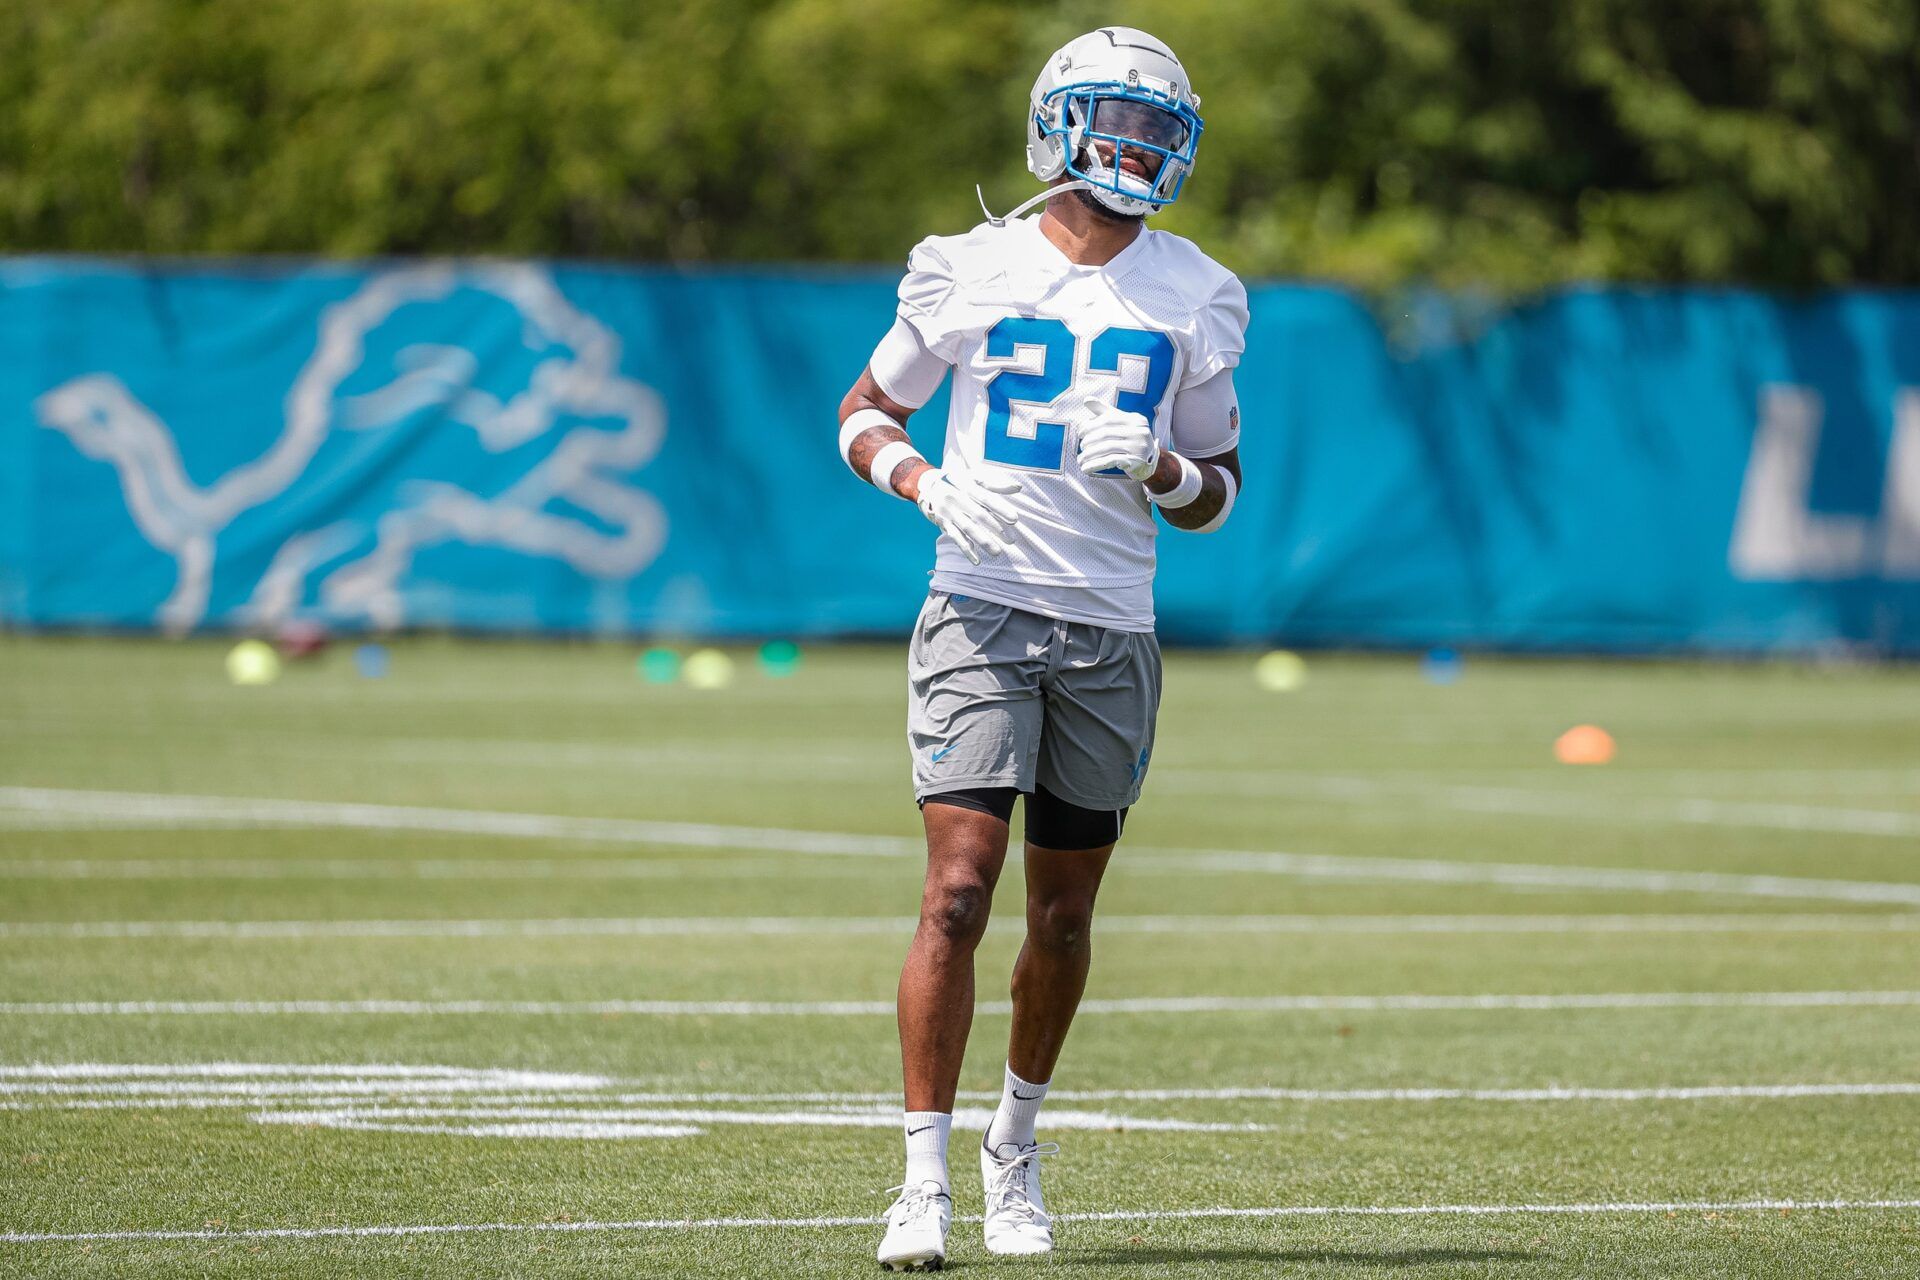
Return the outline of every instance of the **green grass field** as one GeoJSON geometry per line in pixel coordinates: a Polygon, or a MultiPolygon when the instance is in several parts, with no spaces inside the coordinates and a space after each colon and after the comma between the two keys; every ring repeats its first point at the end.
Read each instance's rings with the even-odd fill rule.
{"type": "MultiPolygon", "coordinates": [[[[891,994],[917,902],[919,869],[904,747],[904,654],[893,648],[818,649],[786,680],[751,668],[723,693],[641,683],[621,646],[401,643],[385,680],[362,680],[339,649],[259,689],[229,686],[216,643],[0,639],[0,1276],[817,1276],[866,1274],[900,1158],[891,994]]],[[[1041,1121],[1061,1248],[1043,1264],[988,1258],[972,1223],[956,1226],[951,1266],[980,1274],[1143,1276],[1913,1276],[1920,1253],[1920,670],[1483,660],[1437,687],[1407,658],[1317,658],[1297,693],[1257,692],[1248,655],[1170,655],[1155,768],[1102,897],[1092,988],[1041,1121]],[[1553,738],[1582,720],[1612,729],[1621,751],[1604,769],[1556,765],[1553,738]]],[[[997,1097],[1014,931],[987,940],[963,1109],[997,1097]]],[[[965,1113],[955,1128],[957,1209],[977,1213],[978,1180],[965,1113]]],[[[1018,862],[1000,887],[1000,915],[1018,919],[1018,862]]]]}

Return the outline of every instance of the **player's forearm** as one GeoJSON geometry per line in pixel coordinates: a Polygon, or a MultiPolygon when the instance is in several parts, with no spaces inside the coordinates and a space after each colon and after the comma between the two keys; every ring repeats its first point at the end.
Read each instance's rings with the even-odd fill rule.
{"type": "Polygon", "coordinates": [[[1175,494],[1183,483],[1185,467],[1190,466],[1200,474],[1199,492],[1189,502],[1177,506],[1160,504],[1162,514],[1169,524],[1185,530],[1209,532],[1218,527],[1238,490],[1239,470],[1236,457],[1230,455],[1219,459],[1202,460],[1185,458],[1167,449],[1162,452],[1158,467],[1145,483],[1150,493],[1163,497],[1175,494]]]}
{"type": "MultiPolygon", "coordinates": [[[[871,425],[856,436],[848,447],[846,458],[850,469],[864,481],[870,477],[874,461],[888,444],[898,442],[910,444],[909,436],[903,428],[871,425]]],[[[887,479],[888,486],[898,495],[911,501],[917,500],[917,482],[919,474],[931,468],[922,457],[908,457],[894,465],[887,479]]]]}
{"type": "Polygon", "coordinates": [[[918,477],[931,466],[914,451],[903,423],[913,410],[897,404],[878,391],[869,370],[849,392],[840,406],[843,459],[858,478],[884,487],[910,501],[918,501],[918,477]],[[886,465],[887,476],[874,476],[874,465],[891,446],[899,445],[890,455],[900,460],[886,465]]]}
{"type": "Polygon", "coordinates": [[[875,426],[858,435],[848,449],[847,460],[849,467],[858,476],[864,479],[869,475],[873,462],[883,446],[888,443],[908,439],[905,432],[875,426]]]}

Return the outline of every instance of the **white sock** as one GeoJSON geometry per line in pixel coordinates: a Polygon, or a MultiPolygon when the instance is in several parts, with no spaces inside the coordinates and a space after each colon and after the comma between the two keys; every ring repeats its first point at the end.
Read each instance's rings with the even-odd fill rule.
{"type": "Polygon", "coordinates": [[[989,1150],[997,1152],[1001,1146],[1010,1143],[1018,1147],[1035,1144],[1037,1117],[1049,1086],[1045,1083],[1034,1084],[1021,1079],[1008,1065],[1006,1069],[1002,1100],[987,1130],[986,1141],[989,1150]]]}
{"type": "Polygon", "coordinates": [[[952,1118],[950,1113],[907,1111],[904,1118],[904,1129],[907,1155],[905,1185],[910,1189],[928,1181],[937,1182],[944,1191],[949,1189],[947,1154],[952,1118]]]}

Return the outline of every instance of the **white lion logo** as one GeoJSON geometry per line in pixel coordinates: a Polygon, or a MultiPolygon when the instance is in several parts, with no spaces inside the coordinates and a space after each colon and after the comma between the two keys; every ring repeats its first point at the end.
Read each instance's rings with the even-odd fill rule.
{"type": "Polygon", "coordinates": [[[177,584],[159,611],[160,624],[172,631],[189,630],[206,620],[221,535],[240,516],[288,494],[301,482],[330,433],[384,430],[425,409],[470,428],[481,451],[496,455],[558,431],[550,450],[499,491],[486,496],[427,476],[408,481],[378,516],[335,521],[285,537],[252,590],[248,620],[269,623],[289,617],[312,590],[323,612],[392,627],[405,621],[401,581],[421,549],[450,542],[559,559],[592,579],[619,579],[651,564],[665,541],[666,521],[658,502],[623,479],[655,456],[664,436],[664,408],[654,390],[619,373],[621,343],[609,329],[568,302],[544,270],[517,264],[431,264],[378,273],[352,296],[322,311],[317,347],[286,393],[281,430],[265,452],[200,489],[187,477],[173,431],[109,373],[83,375],[48,392],[35,403],[43,425],[64,432],[82,453],[115,466],[130,513],[145,537],[177,562],[177,584]],[[415,342],[389,354],[395,373],[383,386],[358,394],[341,390],[357,372],[366,381],[369,337],[407,306],[443,302],[464,289],[510,305],[521,321],[519,358],[531,362],[523,387],[505,398],[476,386],[481,362],[465,348],[415,342]],[[610,422],[614,429],[561,424],[582,417],[610,422]],[[563,503],[598,520],[598,526],[553,508],[563,503]]]}

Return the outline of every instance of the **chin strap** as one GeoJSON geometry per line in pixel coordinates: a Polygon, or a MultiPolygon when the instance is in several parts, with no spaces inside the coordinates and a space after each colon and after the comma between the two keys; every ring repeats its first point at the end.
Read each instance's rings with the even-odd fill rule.
{"type": "Polygon", "coordinates": [[[1076,191],[1095,189],[1095,184],[1085,180],[1075,180],[1056,186],[1051,186],[1020,204],[1003,216],[996,217],[986,205],[981,187],[976,183],[976,194],[988,223],[997,228],[1003,227],[1033,206],[1060,194],[1076,191]]]}

